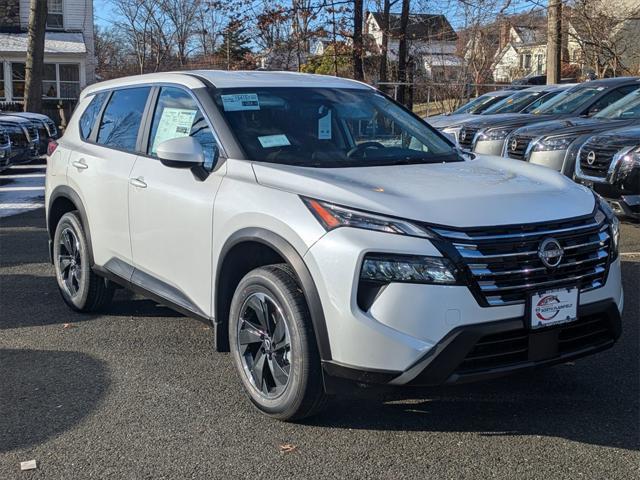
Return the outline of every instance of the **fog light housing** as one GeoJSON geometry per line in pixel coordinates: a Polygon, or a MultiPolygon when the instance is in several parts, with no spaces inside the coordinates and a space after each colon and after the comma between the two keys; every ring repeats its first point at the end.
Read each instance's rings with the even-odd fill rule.
{"type": "Polygon", "coordinates": [[[451,285],[457,284],[457,270],[451,261],[442,257],[437,257],[410,255],[376,254],[369,254],[364,257],[360,277],[362,281],[381,283],[391,283],[395,282],[408,283],[436,284],[451,285]]]}

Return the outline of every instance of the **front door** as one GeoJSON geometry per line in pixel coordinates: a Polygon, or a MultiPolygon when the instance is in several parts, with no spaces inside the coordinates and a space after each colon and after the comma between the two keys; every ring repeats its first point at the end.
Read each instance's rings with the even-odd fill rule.
{"type": "Polygon", "coordinates": [[[177,87],[167,86],[160,88],[155,105],[145,156],[139,156],[130,175],[129,210],[132,251],[135,269],[133,282],[153,291],[167,299],[197,313],[209,316],[212,290],[212,235],[214,198],[224,174],[224,166],[213,172],[214,152],[218,147],[210,125],[189,91],[177,87]],[[198,179],[190,169],[166,167],[156,158],[157,144],[169,139],[187,135],[193,136],[202,144],[210,173],[205,180],[198,179]]]}

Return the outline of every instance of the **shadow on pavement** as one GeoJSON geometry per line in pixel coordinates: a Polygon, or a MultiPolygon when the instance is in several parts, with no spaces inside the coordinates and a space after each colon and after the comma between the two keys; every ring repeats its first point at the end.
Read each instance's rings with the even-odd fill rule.
{"type": "Polygon", "coordinates": [[[0,452],[41,444],[46,439],[70,429],[93,411],[109,387],[109,378],[104,364],[88,355],[77,352],[21,350],[0,349],[0,377],[3,385],[0,389],[0,452]]]}

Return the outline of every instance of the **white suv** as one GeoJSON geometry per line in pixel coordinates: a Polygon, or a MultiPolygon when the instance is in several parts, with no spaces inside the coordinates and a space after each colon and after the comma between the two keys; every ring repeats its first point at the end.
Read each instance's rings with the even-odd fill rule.
{"type": "Polygon", "coordinates": [[[46,188],[46,202],[51,254],[63,299],[73,310],[88,311],[106,307],[116,285],[128,287],[186,314],[213,323],[217,350],[230,351],[247,393],[257,408],[278,419],[298,419],[318,411],[326,397],[354,384],[431,385],[481,379],[531,367],[562,362],[610,347],[620,335],[620,314],[623,305],[618,248],[618,223],[610,209],[586,188],[547,168],[493,157],[465,158],[446,138],[398,104],[367,85],[338,78],[290,73],[197,71],[146,75],[104,82],[85,89],[64,136],[49,148],[46,188]]]}

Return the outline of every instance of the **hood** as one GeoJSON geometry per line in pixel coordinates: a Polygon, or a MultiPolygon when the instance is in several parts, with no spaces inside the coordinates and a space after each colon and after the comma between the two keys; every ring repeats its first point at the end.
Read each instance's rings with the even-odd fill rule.
{"type": "Polygon", "coordinates": [[[635,121],[633,120],[615,120],[577,117],[573,117],[525,126],[519,129],[517,133],[528,137],[534,137],[546,135],[569,135],[573,134],[578,135],[600,130],[605,130],[617,128],[627,125],[635,121]]]}
{"type": "Polygon", "coordinates": [[[438,129],[442,129],[450,127],[454,127],[466,122],[474,119],[478,117],[478,115],[472,114],[456,114],[454,115],[441,115],[430,117],[425,117],[424,120],[431,126],[438,129]]]}
{"type": "Polygon", "coordinates": [[[634,127],[615,130],[600,134],[597,137],[603,141],[615,143],[622,143],[630,145],[640,144],[640,127],[634,126],[634,127]]]}
{"type": "Polygon", "coordinates": [[[252,164],[259,184],[367,211],[435,224],[456,227],[488,226],[549,221],[585,215],[593,211],[594,201],[592,193],[585,187],[578,185],[559,173],[547,168],[497,157],[478,156],[475,160],[437,164],[323,169],[263,163],[252,164]]]}
{"type": "Polygon", "coordinates": [[[514,126],[514,128],[534,122],[539,122],[544,121],[545,117],[538,116],[536,115],[512,113],[514,114],[501,114],[477,116],[472,120],[465,123],[465,127],[476,129],[496,127],[503,127],[514,126]]]}
{"type": "Polygon", "coordinates": [[[2,114],[8,114],[8,115],[22,118],[31,120],[44,121],[50,121],[49,117],[43,114],[28,112],[2,112],[2,114]]]}
{"type": "Polygon", "coordinates": [[[25,126],[32,125],[32,122],[28,119],[19,116],[2,114],[4,115],[0,115],[0,123],[20,124],[25,126]]]}

